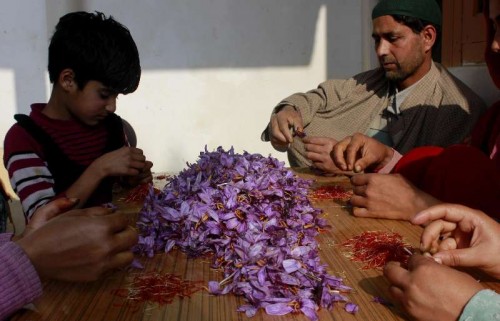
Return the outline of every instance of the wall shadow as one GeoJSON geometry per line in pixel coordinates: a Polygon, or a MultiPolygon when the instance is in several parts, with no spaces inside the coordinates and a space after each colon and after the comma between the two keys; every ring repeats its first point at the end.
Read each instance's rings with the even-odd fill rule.
{"type": "Polygon", "coordinates": [[[212,0],[202,1],[170,0],[166,1],[152,0],[137,1],[123,0],[96,1],[86,0],[63,1],[59,0],[46,0],[38,6],[45,7],[46,17],[31,19],[37,26],[28,37],[28,41],[36,37],[41,44],[29,50],[21,43],[26,35],[19,39],[19,33],[26,33],[26,24],[18,29],[19,19],[33,14],[25,3],[10,3],[2,15],[3,30],[0,34],[3,46],[8,47],[0,56],[0,68],[13,69],[16,79],[16,99],[19,112],[27,112],[34,98],[45,97],[46,61],[47,49],[43,42],[49,39],[60,16],[68,12],[78,10],[93,11],[98,10],[112,15],[130,29],[138,45],[144,70],[159,70],[227,68],[253,68],[306,66],[310,64],[314,47],[318,17],[321,6],[326,6],[327,19],[327,69],[325,73],[329,78],[349,76],[361,70],[361,19],[352,19],[361,16],[361,0],[343,0],[311,0],[306,3],[301,0],[212,0]],[[26,60],[33,56],[33,51],[40,52],[41,60],[46,59],[37,68],[27,67],[21,53],[26,53],[26,60]],[[41,86],[24,90],[23,79],[36,79],[41,86]]]}

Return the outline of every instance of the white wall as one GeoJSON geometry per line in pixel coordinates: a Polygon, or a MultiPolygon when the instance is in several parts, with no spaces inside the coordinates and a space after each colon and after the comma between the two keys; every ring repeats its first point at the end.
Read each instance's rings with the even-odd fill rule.
{"type": "Polygon", "coordinates": [[[454,67],[449,69],[451,72],[453,74],[460,79],[466,84],[480,96],[481,96],[488,106],[492,105],[495,102],[500,100],[500,90],[497,88],[489,75],[487,65],[482,65],[480,66],[472,66],[454,67]]]}
{"type": "MultiPolygon", "coordinates": [[[[1,99],[0,134],[2,138],[13,122],[13,114],[17,112],[28,113],[31,102],[47,102],[50,88],[46,74],[48,40],[59,17],[68,12],[78,10],[92,11],[97,10],[110,14],[129,28],[139,47],[143,72],[139,89],[133,94],[119,97],[117,113],[133,124],[138,136],[138,144],[153,162],[155,171],[177,171],[185,167],[185,162],[194,162],[206,144],[211,150],[220,145],[227,148],[233,145],[238,153],[245,150],[266,155],[270,154],[286,161],[286,155],[274,151],[269,144],[260,141],[260,134],[268,121],[272,107],[283,98],[294,92],[312,89],[328,77],[346,77],[376,65],[371,37],[371,9],[378,0],[103,0],[45,0],[4,1],[0,16],[0,95],[1,99]]],[[[481,79],[486,78],[483,71],[481,79]]]]}
{"type": "Polygon", "coordinates": [[[291,93],[314,88],[330,74],[343,77],[360,71],[362,64],[361,32],[363,21],[359,19],[362,9],[362,0],[311,1],[295,0],[195,0],[141,1],[125,0],[75,1],[47,0],[44,7],[39,0],[23,0],[5,3],[0,15],[2,59],[0,57],[0,84],[3,109],[0,126],[0,135],[4,135],[13,122],[12,115],[16,112],[28,113],[31,102],[44,102],[48,99],[49,87],[45,70],[47,41],[59,17],[68,11],[81,10],[91,11],[98,10],[110,14],[129,28],[138,45],[143,69],[143,74],[139,88],[135,93],[119,97],[117,113],[133,124],[138,136],[138,144],[155,164],[154,171],[176,171],[182,169],[186,162],[194,162],[205,145],[212,149],[220,145],[227,148],[233,145],[238,152],[245,150],[286,159],[285,154],[275,152],[268,143],[261,142],[259,136],[268,121],[272,107],[280,100],[291,93]]]}
{"type": "MultiPolygon", "coordinates": [[[[43,1],[3,1],[0,13],[0,131],[0,137],[4,137],[6,132],[13,122],[13,114],[18,111],[19,106],[23,106],[35,99],[46,99],[46,94],[47,38],[45,11],[45,5],[43,1]]],[[[28,109],[22,108],[23,113],[28,109]]]]}

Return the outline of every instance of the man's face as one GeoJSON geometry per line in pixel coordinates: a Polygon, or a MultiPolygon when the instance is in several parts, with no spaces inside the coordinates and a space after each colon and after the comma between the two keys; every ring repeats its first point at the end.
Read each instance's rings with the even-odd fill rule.
{"type": "Polygon", "coordinates": [[[101,122],[110,113],[116,112],[116,105],[117,93],[112,91],[106,87],[100,82],[91,80],[81,89],[76,88],[71,94],[71,98],[67,105],[69,113],[86,125],[93,126],[101,122]]]}
{"type": "Polygon", "coordinates": [[[387,15],[373,19],[373,31],[372,36],[375,42],[375,50],[381,66],[385,70],[386,78],[399,84],[403,84],[405,88],[418,81],[427,71],[423,65],[426,58],[424,43],[424,37],[420,34],[416,34],[408,27],[394,20],[392,16],[387,15]]]}

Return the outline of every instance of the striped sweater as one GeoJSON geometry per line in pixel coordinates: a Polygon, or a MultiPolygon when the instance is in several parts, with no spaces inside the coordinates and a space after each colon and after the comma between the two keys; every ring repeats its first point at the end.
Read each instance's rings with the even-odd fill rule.
{"type": "MultiPolygon", "coordinates": [[[[63,121],[49,118],[41,112],[45,104],[32,104],[30,118],[48,134],[68,162],[57,167],[60,172],[57,174],[50,170],[49,159],[51,155],[46,155],[48,146],[43,146],[38,139],[34,137],[18,124],[12,126],[5,137],[4,148],[4,163],[9,175],[11,184],[14,190],[19,197],[27,220],[29,220],[37,208],[60,195],[64,195],[65,190],[57,190],[56,185],[56,174],[60,180],[65,180],[63,169],[68,168],[68,176],[73,165],[80,166],[82,170],[107,151],[108,145],[108,130],[103,123],[96,126],[87,126],[75,120],[63,121]]],[[[122,147],[124,144],[123,129],[121,129],[122,147]]]]}

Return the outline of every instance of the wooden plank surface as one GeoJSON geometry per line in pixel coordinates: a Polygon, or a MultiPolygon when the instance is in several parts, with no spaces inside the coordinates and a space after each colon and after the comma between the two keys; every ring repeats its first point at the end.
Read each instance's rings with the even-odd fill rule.
{"type": "MultiPolygon", "coordinates": [[[[119,271],[111,273],[97,282],[81,284],[52,281],[44,281],[44,295],[35,303],[36,311],[23,310],[13,316],[12,321],[37,321],[41,320],[62,321],[110,321],[156,321],[161,320],[176,321],[196,321],[200,320],[219,321],[237,320],[260,321],[280,320],[285,321],[308,321],[303,314],[294,314],[283,316],[271,316],[260,310],[254,317],[249,318],[243,313],[237,312],[237,308],[244,303],[243,299],[234,295],[212,296],[206,291],[199,291],[189,298],[175,299],[173,303],[164,306],[142,303],[131,303],[116,295],[117,289],[125,289],[136,274],[154,271],[176,274],[187,280],[207,282],[211,280],[221,280],[221,274],[210,268],[210,262],[206,259],[188,259],[185,254],[177,250],[167,254],[159,254],[150,259],[141,258],[145,270],[119,271]]],[[[362,265],[351,261],[347,258],[340,243],[365,231],[384,231],[400,233],[409,244],[418,248],[421,228],[402,221],[360,218],[353,217],[345,203],[328,200],[314,201],[314,205],[322,209],[332,228],[318,236],[321,261],[329,266],[329,274],[344,277],[344,283],[355,290],[347,296],[361,308],[355,316],[344,311],[343,304],[337,304],[333,310],[320,309],[318,318],[323,321],[342,321],[365,320],[378,321],[407,320],[407,316],[396,306],[389,307],[372,301],[376,295],[390,301],[387,290],[388,284],[380,270],[361,270],[362,265]]],[[[317,176],[298,170],[299,176],[315,180],[313,188],[325,184],[335,184],[349,188],[349,180],[345,177],[329,177],[317,176]]],[[[125,204],[120,201],[114,202],[133,220],[140,208],[137,204],[125,204]]],[[[469,271],[487,286],[499,292],[500,284],[474,271],[469,271]]]]}

